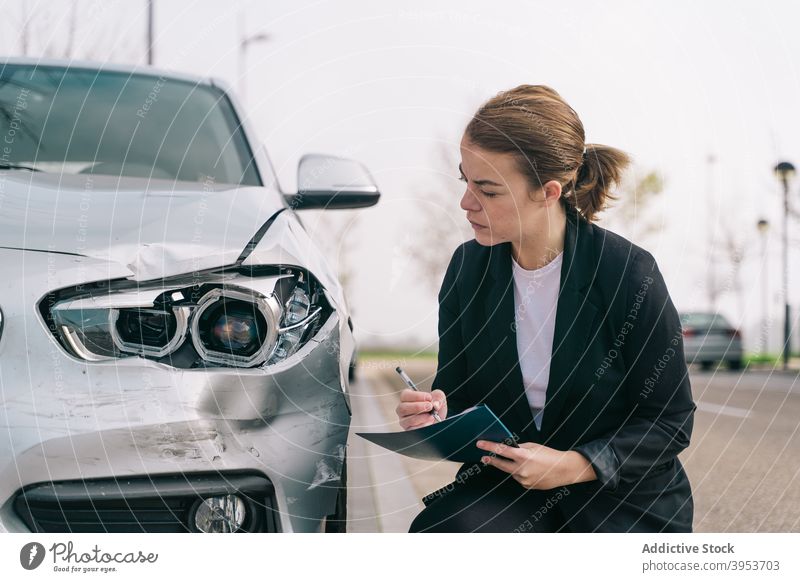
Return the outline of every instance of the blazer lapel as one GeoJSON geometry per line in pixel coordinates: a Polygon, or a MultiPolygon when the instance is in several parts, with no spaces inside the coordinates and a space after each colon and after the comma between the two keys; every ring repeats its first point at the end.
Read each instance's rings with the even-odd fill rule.
{"type": "Polygon", "coordinates": [[[591,265],[592,249],[591,242],[592,232],[573,209],[568,209],[551,362],[541,429],[536,428],[525,392],[519,361],[515,324],[514,284],[511,263],[511,243],[502,243],[491,247],[489,261],[491,279],[485,306],[485,313],[493,344],[498,382],[495,389],[498,393],[490,396],[492,401],[501,404],[501,409],[496,411],[499,416],[507,418],[522,431],[521,437],[525,436],[533,442],[545,442],[556,426],[567,397],[575,382],[574,371],[583,354],[597,309],[588,299],[585,290],[589,286],[595,265],[591,265]]]}
{"type": "Polygon", "coordinates": [[[556,313],[555,327],[550,370],[541,430],[545,444],[559,424],[564,405],[569,394],[575,387],[577,369],[586,352],[586,346],[599,308],[588,298],[588,288],[594,277],[597,266],[594,256],[593,231],[585,220],[573,210],[568,215],[568,220],[561,276],[561,285],[556,313]]]}

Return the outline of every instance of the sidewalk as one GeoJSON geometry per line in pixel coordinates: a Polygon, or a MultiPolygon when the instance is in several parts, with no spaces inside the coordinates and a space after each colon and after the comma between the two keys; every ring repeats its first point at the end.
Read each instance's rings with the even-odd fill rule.
{"type": "MultiPolygon", "coordinates": [[[[380,360],[367,360],[359,365],[357,381],[352,384],[350,396],[353,414],[348,441],[348,532],[406,532],[414,518],[424,508],[421,497],[451,482],[460,464],[449,462],[438,463],[414,460],[386,450],[357,436],[356,432],[388,432],[402,430],[397,422],[394,409],[399,401],[399,392],[405,387],[393,368],[398,364],[380,360]]],[[[432,378],[431,370],[435,364],[423,361],[403,364],[406,370],[422,389],[428,389],[432,378]]]]}

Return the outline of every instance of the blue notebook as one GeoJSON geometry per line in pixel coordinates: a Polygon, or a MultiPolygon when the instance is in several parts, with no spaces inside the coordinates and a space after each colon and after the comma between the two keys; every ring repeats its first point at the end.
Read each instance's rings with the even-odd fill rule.
{"type": "Polygon", "coordinates": [[[355,433],[358,435],[389,450],[414,458],[426,460],[447,460],[459,462],[479,463],[482,456],[492,454],[475,446],[476,441],[483,440],[506,443],[510,446],[518,447],[513,435],[487,405],[483,404],[467,409],[457,415],[449,416],[444,420],[421,428],[391,433],[355,433]]]}

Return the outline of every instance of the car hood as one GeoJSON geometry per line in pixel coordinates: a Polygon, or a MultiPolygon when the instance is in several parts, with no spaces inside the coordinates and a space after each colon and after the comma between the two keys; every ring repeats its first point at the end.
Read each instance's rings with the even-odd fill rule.
{"type": "Polygon", "coordinates": [[[227,184],[195,183],[127,177],[54,174],[13,171],[0,173],[0,247],[37,251],[68,253],[114,262],[128,270],[132,280],[145,280],[200,271],[234,263],[262,225],[283,207],[278,193],[263,187],[241,187],[227,184]]]}

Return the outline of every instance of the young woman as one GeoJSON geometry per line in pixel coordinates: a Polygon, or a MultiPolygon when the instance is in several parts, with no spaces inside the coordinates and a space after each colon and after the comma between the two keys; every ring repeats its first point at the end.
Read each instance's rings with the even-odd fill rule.
{"type": "Polygon", "coordinates": [[[475,114],[463,134],[459,171],[467,186],[460,203],[476,237],[457,248],[447,269],[439,295],[439,360],[431,394],[405,390],[396,411],[405,430],[436,422],[429,411],[436,408],[441,418],[485,402],[513,432],[518,448],[505,443],[475,442],[486,454],[480,464],[463,464],[452,483],[425,498],[426,507],[411,524],[410,532],[525,531],[692,532],[693,504],[690,484],[677,455],[689,445],[695,408],[683,351],[681,323],[655,260],[648,251],[592,223],[630,159],[618,149],[585,142],[584,127],[574,110],[550,87],[523,85],[490,99],[475,114]]]}

